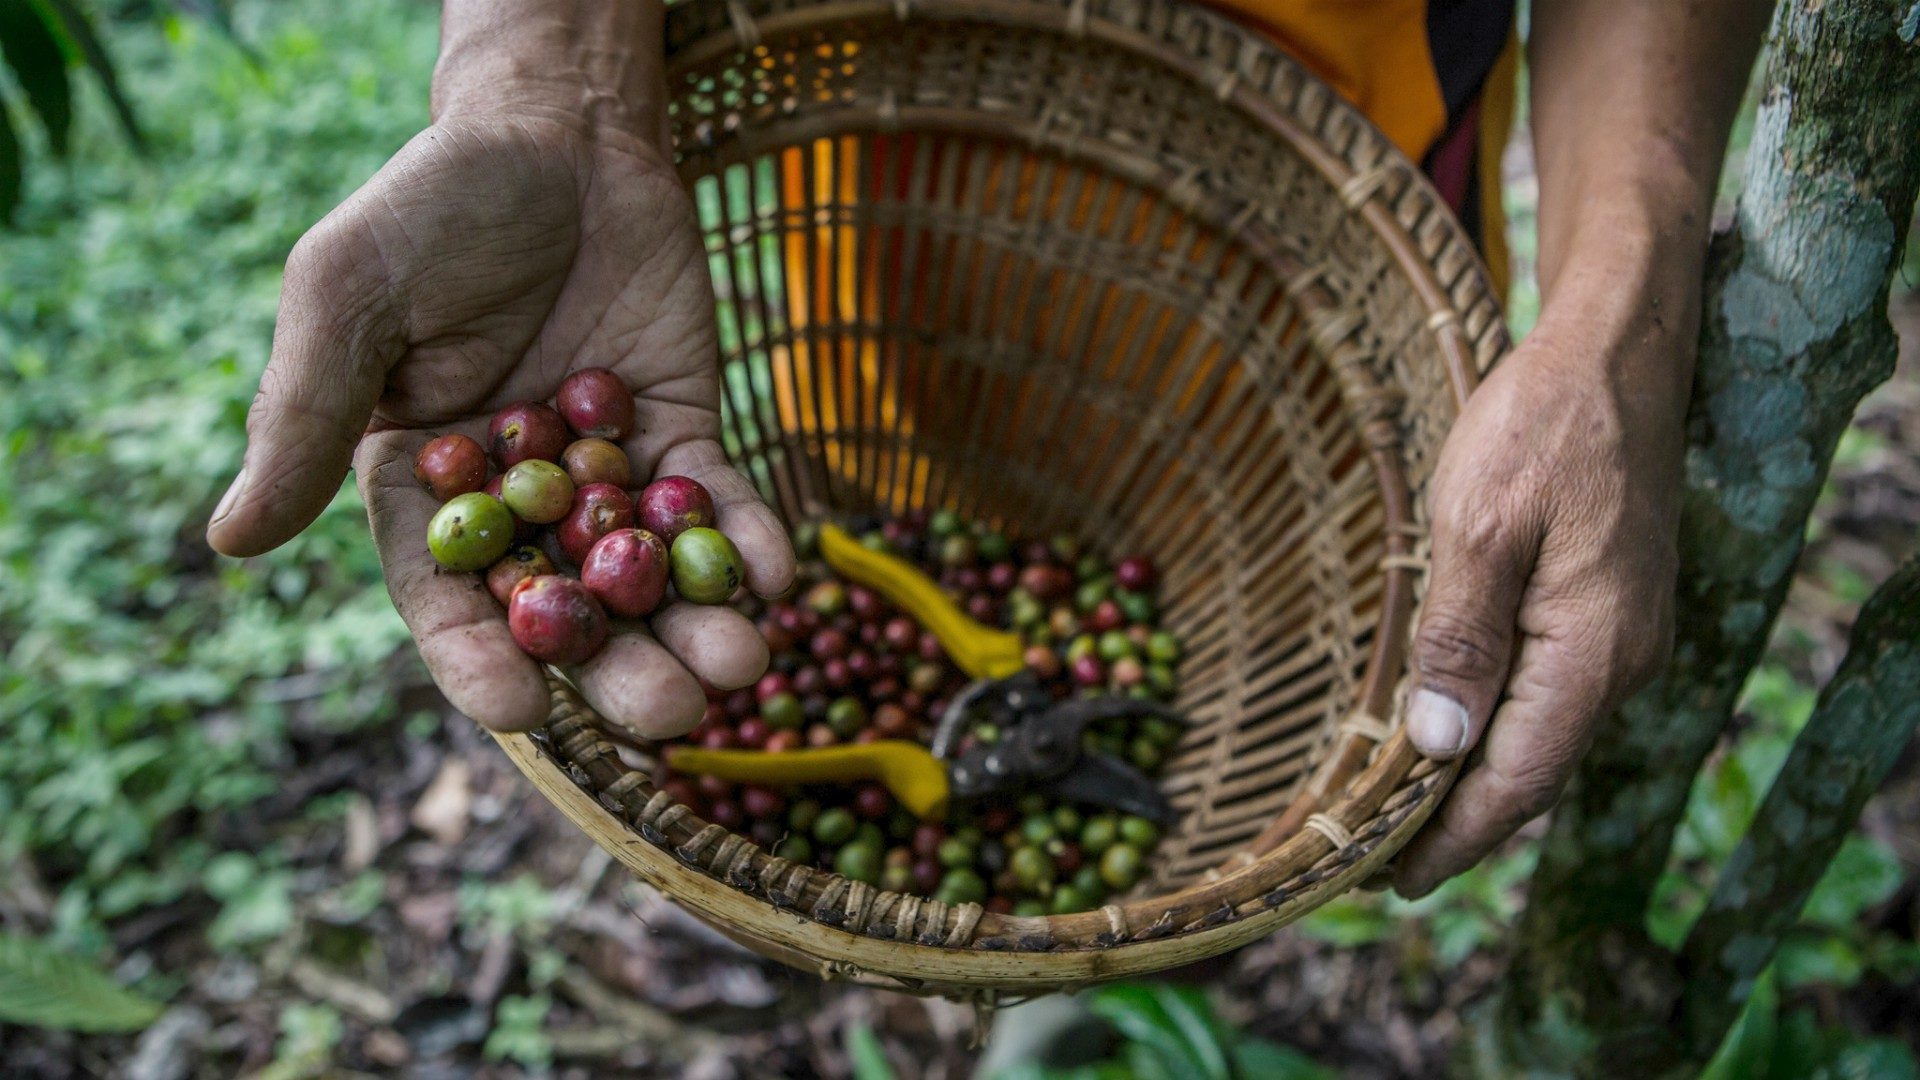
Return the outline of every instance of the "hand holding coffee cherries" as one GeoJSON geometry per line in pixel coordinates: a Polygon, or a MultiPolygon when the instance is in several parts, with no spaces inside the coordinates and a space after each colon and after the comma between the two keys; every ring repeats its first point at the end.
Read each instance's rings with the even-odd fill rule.
{"type": "MultiPolygon", "coordinates": [[[[570,125],[541,110],[464,115],[446,100],[431,126],[300,242],[289,259],[271,357],[249,417],[247,460],[208,528],[211,544],[226,555],[255,556],[292,539],[330,503],[352,463],[391,594],[435,680],[456,708],[493,729],[528,729],[546,720],[549,694],[542,666],[517,643],[506,610],[492,593],[523,577],[555,577],[553,606],[583,584],[594,542],[622,528],[650,528],[630,493],[663,476],[688,477],[712,494],[714,527],[736,546],[746,588],[771,597],[788,589],[795,566],[784,528],[722,454],[713,293],[691,203],[668,161],[633,132],[570,125]],[[490,493],[512,532],[540,529],[535,545],[454,573],[429,550],[430,524],[446,503],[490,493]],[[414,477],[416,457],[440,439],[422,466],[435,492],[414,477]],[[495,466],[486,459],[497,435],[508,449],[495,466]],[[557,472],[575,489],[561,508],[557,472]]],[[[600,715],[644,737],[667,737],[691,729],[705,708],[704,687],[750,686],[766,668],[766,645],[752,623],[729,607],[690,602],[693,587],[670,585],[644,620],[616,613],[648,605],[646,562],[660,553],[638,537],[608,548],[602,573],[625,588],[605,587],[606,642],[567,673],[600,715]]]]}
{"type": "Polygon", "coordinates": [[[522,402],[497,413],[488,427],[492,458],[506,472],[488,480],[488,452],[466,435],[452,434],[433,439],[415,457],[415,476],[443,505],[428,524],[427,546],[439,565],[456,573],[486,570],[486,587],[506,609],[510,630],[521,649],[540,662],[580,665],[598,653],[609,637],[609,616],[633,620],[651,615],[667,595],[669,579],[677,596],[696,604],[724,604],[741,588],[745,570],[737,547],[717,528],[714,499],[704,486],[685,476],[661,476],[632,499],[622,486],[631,476],[630,462],[615,442],[633,434],[634,399],[617,376],[605,369],[587,369],[571,375],[560,387],[555,408],[522,402]],[[543,538],[580,570],[576,579],[562,575],[543,538]]]}

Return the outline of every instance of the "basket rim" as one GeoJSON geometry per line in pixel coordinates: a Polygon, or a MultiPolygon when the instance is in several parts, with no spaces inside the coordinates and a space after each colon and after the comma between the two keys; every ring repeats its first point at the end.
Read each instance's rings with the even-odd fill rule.
{"type": "MultiPolygon", "coordinates": [[[[1064,991],[1099,982],[1161,970],[1233,949],[1304,917],[1325,901],[1367,881],[1433,812],[1438,799],[1422,797],[1412,799],[1405,814],[1362,855],[1258,913],[1183,932],[1108,946],[984,949],[884,939],[832,926],[797,909],[783,908],[671,855],[668,849],[649,840],[584,787],[563,755],[531,733],[493,732],[494,739],[541,794],[600,846],[647,884],[729,932],[817,959],[821,978],[873,981],[862,976],[879,973],[888,989],[949,993],[960,986],[995,994],[1064,991]]],[[[1431,771],[1430,790],[1444,790],[1457,765],[1431,771]]],[[[1047,916],[1021,920],[1036,924],[1070,916],[1047,916]]]]}
{"type": "MultiPolygon", "coordinates": [[[[907,940],[839,928],[821,909],[869,899],[843,879],[809,912],[777,904],[736,873],[745,856],[723,842],[724,857],[702,856],[718,829],[682,813],[656,827],[660,800],[639,772],[605,772],[614,750],[579,717],[593,715],[564,683],[555,682],[555,723],[547,738],[496,734],[509,756],[566,815],[644,880],[731,930],[817,960],[823,977],[881,975],[905,989],[1045,990],[1151,971],[1222,952],[1291,922],[1380,868],[1433,810],[1458,767],[1421,760],[1392,719],[1394,683],[1404,665],[1404,633],[1378,633],[1362,696],[1361,718],[1393,730],[1384,742],[1366,730],[1331,748],[1322,770],[1305,785],[1316,797],[1295,804],[1223,868],[1171,891],[1081,914],[1025,918],[983,914],[977,905],[932,912],[937,925],[956,926],[948,941],[907,940]],[[1402,802],[1389,815],[1382,806],[1396,795],[1402,802]]],[[[763,39],[851,21],[916,20],[975,23],[1097,41],[1141,56],[1210,90],[1315,170],[1372,231],[1422,304],[1457,407],[1464,402],[1485,367],[1509,344],[1486,271],[1461,228],[1422,174],[1367,119],[1276,46],[1223,17],[1173,0],[687,0],[667,10],[670,79],[703,61],[758,46],[763,39]],[[1269,80],[1292,79],[1298,93],[1286,104],[1248,73],[1265,66],[1269,80]],[[1421,236],[1397,216],[1411,201],[1421,236]],[[1435,264],[1443,252],[1454,260],[1451,284],[1435,264]],[[1344,151],[1330,145],[1329,130],[1347,139],[1344,151]]],[[[1403,595],[1383,602],[1382,628],[1404,630],[1413,607],[1409,539],[1390,540],[1384,575],[1403,595]]],[[[1399,469],[1398,455],[1375,452],[1375,468],[1399,469]]],[[[1308,273],[1302,296],[1317,288],[1308,273]]],[[[689,153],[727,152],[712,145],[689,153]]]]}

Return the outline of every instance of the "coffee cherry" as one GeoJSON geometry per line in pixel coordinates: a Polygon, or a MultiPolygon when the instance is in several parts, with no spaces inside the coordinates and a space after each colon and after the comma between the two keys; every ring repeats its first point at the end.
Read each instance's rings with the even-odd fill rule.
{"type": "Polygon", "coordinates": [[[606,483],[625,488],[632,482],[630,462],[625,452],[612,442],[598,438],[588,438],[575,441],[566,447],[562,460],[569,477],[577,487],[595,483],[606,483]]]}
{"type": "Polygon", "coordinates": [[[510,630],[521,649],[540,661],[556,664],[578,664],[593,656],[603,646],[609,631],[608,619],[598,603],[580,582],[558,575],[547,575],[522,581],[510,598],[508,618],[510,630]]]}
{"type": "Polygon", "coordinates": [[[604,368],[590,368],[573,373],[561,385],[556,395],[556,405],[560,414],[578,435],[584,438],[623,439],[632,433],[635,424],[636,404],[632,393],[616,373],[604,368]]]}
{"type": "Polygon", "coordinates": [[[710,823],[731,830],[736,829],[742,824],[743,816],[740,806],[732,800],[714,800],[708,808],[707,819],[710,823]]]}
{"type": "Polygon", "coordinates": [[[855,585],[848,587],[846,593],[848,610],[857,618],[863,620],[877,619],[883,612],[884,603],[877,593],[863,586],[855,585]]]}
{"type": "Polygon", "coordinates": [[[671,564],[673,584],[681,597],[694,603],[723,604],[739,589],[744,576],[744,567],[739,552],[730,539],[712,528],[695,527],[685,529],[672,541],[671,564]]]}
{"type": "Polygon", "coordinates": [[[665,476],[657,479],[642,490],[635,504],[642,524],[672,543],[685,531],[695,528],[713,528],[717,519],[712,497],[705,487],[690,478],[682,476],[665,476]]]}
{"type": "Polygon", "coordinates": [[[484,569],[500,558],[512,543],[515,530],[512,516],[500,501],[480,492],[470,492],[455,497],[443,505],[429,522],[428,545],[433,558],[449,570],[466,572],[484,569]]]}
{"type": "Polygon", "coordinates": [[[566,426],[560,415],[546,405],[529,402],[512,404],[496,414],[489,425],[489,446],[496,464],[504,470],[527,460],[558,461],[569,441],[566,426]]]}
{"type": "Polygon", "coordinates": [[[489,591],[503,606],[509,603],[514,588],[524,579],[557,573],[552,560],[540,549],[527,544],[512,548],[500,559],[487,569],[486,581],[489,591]]]}
{"type": "Polygon", "coordinates": [[[774,729],[760,717],[748,717],[735,728],[739,734],[739,744],[748,749],[759,749],[766,747],[766,737],[774,733],[774,729]]]}
{"type": "Polygon", "coordinates": [[[582,563],[601,537],[618,530],[634,527],[635,523],[631,500],[623,490],[610,484],[591,484],[576,490],[571,506],[557,526],[556,535],[564,552],[576,564],[582,563]]]}
{"type": "Polygon", "coordinates": [[[1121,588],[1134,592],[1143,592],[1152,587],[1157,579],[1157,573],[1151,561],[1141,555],[1121,560],[1115,570],[1115,581],[1121,588]]]}
{"type": "Polygon", "coordinates": [[[1101,857],[1099,867],[1101,879],[1111,890],[1120,891],[1129,888],[1139,880],[1144,868],[1139,849],[1127,843],[1118,843],[1106,850],[1101,857]]]}
{"type": "Polygon", "coordinates": [[[916,734],[914,719],[899,705],[889,703],[880,706],[874,712],[870,730],[874,730],[880,737],[891,739],[904,739],[911,738],[916,734]]]}
{"type": "Polygon", "coordinates": [[[1076,683],[1085,687],[1096,687],[1104,684],[1106,677],[1105,667],[1096,655],[1084,654],[1071,661],[1071,673],[1076,683]]]}
{"type": "Polygon", "coordinates": [[[760,620],[757,625],[771,656],[778,656],[788,652],[795,646],[795,637],[782,626],[776,618],[768,617],[760,620]]]}
{"type": "Polygon", "coordinates": [[[664,597],[668,581],[668,550],[658,536],[643,529],[621,529],[607,534],[595,543],[581,564],[580,580],[611,614],[623,618],[641,618],[653,612],[664,597]]]}
{"type": "Polygon", "coordinates": [[[816,659],[823,660],[844,659],[850,650],[850,644],[845,633],[835,628],[829,627],[815,633],[809,641],[809,650],[816,659]]]}
{"type": "Polygon", "coordinates": [[[557,465],[545,460],[532,459],[515,464],[502,478],[502,501],[520,519],[537,524],[547,524],[560,520],[568,511],[573,501],[574,486],[567,473],[557,465]]]}
{"type": "Polygon", "coordinates": [[[894,805],[892,797],[884,786],[876,784],[862,784],[854,790],[853,808],[860,817],[870,821],[878,821],[888,816],[894,805]]]}
{"type": "Polygon", "coordinates": [[[800,699],[789,691],[781,691],[761,702],[761,714],[769,726],[777,730],[789,730],[801,728],[805,721],[804,710],[800,699]]]}
{"type": "Polygon", "coordinates": [[[414,476],[438,499],[444,502],[462,494],[481,490],[487,479],[487,464],[485,452],[473,439],[459,433],[439,437],[426,444],[415,457],[414,476]]]}
{"type": "Polygon", "coordinates": [[[782,672],[774,671],[764,675],[755,683],[753,690],[757,701],[764,704],[767,700],[777,695],[793,692],[794,687],[790,676],[782,672]]]}

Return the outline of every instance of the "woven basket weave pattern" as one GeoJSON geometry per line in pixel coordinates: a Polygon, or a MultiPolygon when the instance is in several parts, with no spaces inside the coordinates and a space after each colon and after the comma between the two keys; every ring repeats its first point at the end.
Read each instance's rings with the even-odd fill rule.
{"type": "MultiPolygon", "coordinates": [[[[1082,915],[1022,920],[890,894],[777,859],[676,807],[620,761],[564,686],[545,743],[515,753],[523,767],[561,768],[647,846],[738,889],[740,901],[681,897],[754,947],[821,971],[945,993],[1068,985],[1217,952],[1306,911],[1380,864],[1431,809],[1449,775],[1418,761],[1397,731],[1404,655],[1426,553],[1422,494],[1446,427],[1476,377],[1507,345],[1498,309],[1477,256],[1435,193],[1371,126],[1270,46],[1217,18],[1168,2],[815,3],[693,0],[668,12],[671,119],[682,172],[702,205],[721,316],[726,432],[737,461],[786,518],[945,506],[1034,534],[1069,529],[1108,552],[1149,550],[1163,569],[1164,622],[1187,642],[1179,706],[1194,722],[1163,774],[1181,821],[1157,851],[1153,875],[1127,902],[1082,915]]],[[[622,854],[647,877],[651,855],[622,854]]]]}

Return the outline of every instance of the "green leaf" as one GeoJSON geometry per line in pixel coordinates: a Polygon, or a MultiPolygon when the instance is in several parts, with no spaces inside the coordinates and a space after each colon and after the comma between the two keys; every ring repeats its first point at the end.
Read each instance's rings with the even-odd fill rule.
{"type": "Polygon", "coordinates": [[[1916,1062],[1913,1050],[1895,1040],[1882,1038],[1840,1045],[1812,1076],[1824,1080],[1913,1080],[1920,1075],[1920,1062],[1916,1062]]]}
{"type": "Polygon", "coordinates": [[[129,1032],[143,1029],[159,1015],[162,1004],[121,987],[108,975],[81,959],[57,950],[36,939],[0,933],[0,1022],[82,1032],[129,1032]]]}
{"type": "Polygon", "coordinates": [[[1857,984],[1864,973],[1865,963],[1857,950],[1845,940],[1833,935],[1816,933],[1788,935],[1781,943],[1774,962],[1781,984],[1789,989],[1818,984],[1847,989],[1857,984]]]}
{"type": "Polygon", "coordinates": [[[0,4],[0,52],[46,131],[50,147],[57,156],[65,153],[72,119],[71,88],[60,44],[37,9],[24,3],[9,0],[0,4]]]}
{"type": "Polygon", "coordinates": [[[1209,1077],[1231,1075],[1226,1049],[1229,1035],[1215,1016],[1203,993],[1195,988],[1162,983],[1155,986],[1155,992],[1164,1010],[1187,1040],[1209,1077]]]}
{"type": "Polygon", "coordinates": [[[129,141],[143,154],[147,143],[130,104],[120,84],[117,70],[89,19],[72,0],[29,0],[45,22],[98,78],[129,141]]]}
{"type": "Polygon", "coordinates": [[[1232,1049],[1234,1075],[1243,1080],[1334,1080],[1335,1074],[1297,1050],[1261,1039],[1246,1037],[1236,1042],[1232,1049]]]}
{"type": "Polygon", "coordinates": [[[1139,1046],[1139,1052],[1150,1053],[1164,1068],[1159,1071],[1184,1080],[1226,1080],[1228,1074],[1224,1050],[1203,1019],[1197,1027],[1189,1002],[1181,1001],[1172,1013],[1166,1006],[1178,996],[1162,994],[1158,988],[1140,984],[1123,984],[1099,989],[1089,1001],[1089,1009],[1114,1025],[1128,1039],[1139,1046]]]}
{"type": "Polygon", "coordinates": [[[0,95],[0,223],[9,222],[20,198],[23,178],[21,148],[5,105],[4,97],[0,95]]]}
{"type": "Polygon", "coordinates": [[[1717,1053],[1700,1076],[1698,1080],[1758,1080],[1768,1074],[1768,1065],[1775,1047],[1779,1006],[1779,998],[1773,973],[1770,969],[1762,974],[1739,1017],[1725,1036],[1717,1053]]]}
{"type": "Polygon", "coordinates": [[[1803,922],[1839,929],[1855,925],[1865,911],[1882,903],[1896,892],[1905,879],[1904,869],[1897,855],[1884,844],[1856,833],[1847,837],[1810,896],[1802,912],[1803,922]]]}
{"type": "Polygon", "coordinates": [[[896,1075],[885,1055],[884,1050],[871,1027],[865,1023],[856,1021],[849,1025],[845,1039],[846,1049],[855,1080],[896,1080],[896,1075]]]}

